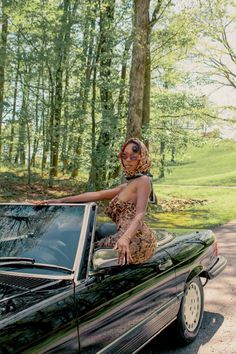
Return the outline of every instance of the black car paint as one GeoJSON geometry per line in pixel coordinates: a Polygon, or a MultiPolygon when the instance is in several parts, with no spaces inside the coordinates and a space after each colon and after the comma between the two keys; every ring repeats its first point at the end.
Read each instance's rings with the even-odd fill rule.
{"type": "MultiPolygon", "coordinates": [[[[82,290],[81,288],[76,294],[80,319],[80,341],[81,351],[88,352],[92,350],[98,351],[127,332],[150,315],[156,310],[174,298],[176,292],[174,278],[174,270],[164,272],[160,272],[156,262],[146,264],[141,270],[139,266],[130,266],[124,267],[114,274],[107,275],[99,279],[95,277],[94,282],[89,284],[82,290]],[[86,298],[87,302],[83,309],[80,304],[83,303],[86,298]]],[[[163,249],[158,256],[162,257],[168,257],[167,253],[163,249]]],[[[114,346],[115,353],[119,350],[120,343],[118,347],[114,346]]]]}
{"type": "Polygon", "coordinates": [[[158,248],[153,258],[141,266],[130,265],[113,267],[96,272],[91,272],[88,266],[88,260],[91,256],[92,249],[91,245],[94,235],[94,229],[96,217],[96,206],[91,204],[82,254],[83,259],[80,263],[77,278],[69,280],[57,280],[41,278],[35,275],[27,279],[29,284],[25,284],[25,277],[10,275],[0,270],[0,313],[1,317],[0,326],[0,353],[80,352],[85,353],[130,353],[140,347],[167,324],[176,318],[186,282],[196,275],[203,274],[209,269],[216,260],[215,251],[215,238],[211,231],[192,232],[178,235],[167,245],[158,248]]]}

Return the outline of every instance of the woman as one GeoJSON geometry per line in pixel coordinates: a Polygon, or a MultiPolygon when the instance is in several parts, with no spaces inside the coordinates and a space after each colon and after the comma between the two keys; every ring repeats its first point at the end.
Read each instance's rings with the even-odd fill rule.
{"type": "Polygon", "coordinates": [[[119,155],[127,182],[113,189],[94,192],[83,193],[79,195],[66,197],[58,199],[51,199],[46,201],[36,202],[37,204],[58,203],[66,203],[98,201],[103,200],[111,200],[106,210],[107,215],[116,223],[118,229],[117,233],[102,239],[96,243],[96,247],[113,247],[118,250],[118,263],[122,265],[131,263],[134,264],[139,264],[144,262],[152,256],[156,248],[156,236],[147,226],[143,221],[148,201],[151,191],[151,183],[149,175],[150,162],[146,146],[139,139],[133,138],[127,141],[123,146],[119,155]]]}

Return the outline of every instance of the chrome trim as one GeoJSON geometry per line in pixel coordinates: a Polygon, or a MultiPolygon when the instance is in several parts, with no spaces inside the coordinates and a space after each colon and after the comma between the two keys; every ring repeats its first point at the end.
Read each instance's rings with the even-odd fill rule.
{"type": "Polygon", "coordinates": [[[19,272],[5,271],[0,271],[0,274],[9,275],[19,276],[21,277],[38,278],[48,279],[55,280],[73,280],[74,274],[73,274],[66,276],[58,276],[42,274],[23,273],[22,272],[18,273],[19,272]]]}
{"type": "MultiPolygon", "coordinates": [[[[85,205],[89,204],[87,202],[79,203],[57,203],[41,204],[37,204],[24,202],[20,203],[14,202],[16,203],[0,203],[0,205],[24,205],[41,206],[52,206],[50,205],[56,206],[60,205],[61,206],[70,205],[68,206],[81,205],[85,205]]],[[[90,203],[95,203],[93,202],[92,202],[90,203]]]]}
{"type": "Polygon", "coordinates": [[[220,255],[221,256],[218,256],[213,266],[209,269],[205,271],[207,280],[208,279],[212,279],[219,275],[225,268],[227,264],[227,259],[226,261],[225,257],[220,255]]]}
{"type": "Polygon", "coordinates": [[[86,278],[87,280],[90,274],[89,273],[89,267],[91,263],[94,250],[94,239],[96,230],[97,212],[98,209],[96,204],[96,208],[94,213],[94,217],[93,228],[91,237],[91,241],[88,260],[87,267],[86,278]]]}
{"type": "MultiPolygon", "coordinates": [[[[115,349],[116,346],[119,342],[127,337],[130,339],[133,331],[134,333],[136,329],[142,326],[144,326],[153,319],[171,306],[176,305],[180,302],[176,296],[175,298],[169,301],[158,309],[153,312],[146,318],[133,327],[128,331],[99,351],[98,350],[97,354],[103,354],[111,352],[115,349]]],[[[160,332],[163,329],[161,328],[155,335],[160,332]]],[[[122,348],[121,347],[119,352],[123,353],[122,352],[122,348]]],[[[175,319],[176,317],[178,312],[177,312],[174,317],[175,319]]],[[[136,351],[132,351],[133,354],[136,351]]],[[[165,326],[167,325],[166,323],[165,326]]]]}
{"type": "Polygon", "coordinates": [[[179,292],[181,293],[176,294],[176,295],[178,299],[182,299],[182,298],[184,295],[184,291],[179,292]]]}
{"type": "Polygon", "coordinates": [[[173,322],[177,319],[177,316],[176,316],[164,326],[157,332],[152,336],[142,345],[136,350],[131,354],[135,354],[137,353],[142,349],[150,342],[161,332],[166,328],[173,322]]]}
{"type": "MultiPolygon", "coordinates": [[[[0,274],[4,274],[20,276],[24,277],[39,278],[55,280],[73,280],[73,278],[75,282],[75,286],[79,284],[78,277],[81,261],[82,252],[83,252],[85,236],[87,231],[89,217],[91,208],[95,205],[96,206],[96,202],[87,203],[52,203],[44,205],[45,207],[50,206],[85,206],[84,215],[83,214],[82,225],[80,235],[80,239],[77,248],[75,259],[72,270],[72,274],[70,275],[59,276],[51,275],[38,274],[28,273],[17,272],[5,271],[0,270],[0,274]]],[[[30,203],[0,203],[0,205],[28,205],[37,206],[36,204],[30,203]]]]}
{"type": "Polygon", "coordinates": [[[76,286],[78,283],[78,279],[79,271],[81,267],[82,257],[83,254],[85,241],[86,235],[88,228],[88,224],[90,213],[91,207],[97,204],[95,203],[88,203],[90,204],[86,204],[85,209],[82,225],[81,229],[80,238],[78,246],[77,251],[73,268],[74,274],[74,281],[76,286]],[[76,266],[77,264],[77,268],[76,266]]]}
{"type": "MultiPolygon", "coordinates": [[[[0,260],[0,267],[9,265],[10,268],[15,266],[20,265],[23,267],[25,266],[27,269],[27,266],[30,270],[32,265],[32,268],[38,269],[42,268],[43,269],[63,271],[73,273],[73,270],[69,268],[55,264],[47,263],[41,263],[35,262],[34,258],[31,262],[29,257],[28,259],[22,260],[17,260],[19,259],[13,260],[8,261],[10,262],[0,260]]],[[[9,259],[11,258],[10,256],[9,259]]]]}

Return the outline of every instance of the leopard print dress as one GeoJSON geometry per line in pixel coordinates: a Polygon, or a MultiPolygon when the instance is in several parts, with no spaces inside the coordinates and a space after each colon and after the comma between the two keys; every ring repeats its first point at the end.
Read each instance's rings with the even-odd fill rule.
{"type": "MultiPolygon", "coordinates": [[[[117,233],[109,236],[102,239],[96,243],[96,247],[114,247],[119,238],[122,236],[129,226],[136,213],[136,209],[135,204],[131,201],[122,201],[117,196],[112,199],[105,211],[108,216],[116,223],[117,227],[117,233]]],[[[154,232],[143,222],[142,222],[135,236],[131,239],[129,247],[130,247],[131,256],[133,260],[132,264],[139,264],[144,262],[151,257],[154,253],[156,249],[157,245],[156,236],[154,232]]]]}

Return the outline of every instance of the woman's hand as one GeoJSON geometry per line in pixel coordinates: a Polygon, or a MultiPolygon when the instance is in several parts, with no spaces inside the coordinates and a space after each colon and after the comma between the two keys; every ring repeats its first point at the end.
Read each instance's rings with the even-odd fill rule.
{"type": "Polygon", "coordinates": [[[59,199],[50,199],[46,200],[33,200],[27,201],[35,205],[45,205],[57,203],[60,203],[59,199]]]}
{"type": "Polygon", "coordinates": [[[117,242],[114,248],[118,250],[118,264],[123,265],[128,264],[132,262],[132,259],[130,251],[129,246],[130,241],[128,237],[122,236],[117,242]]]}

